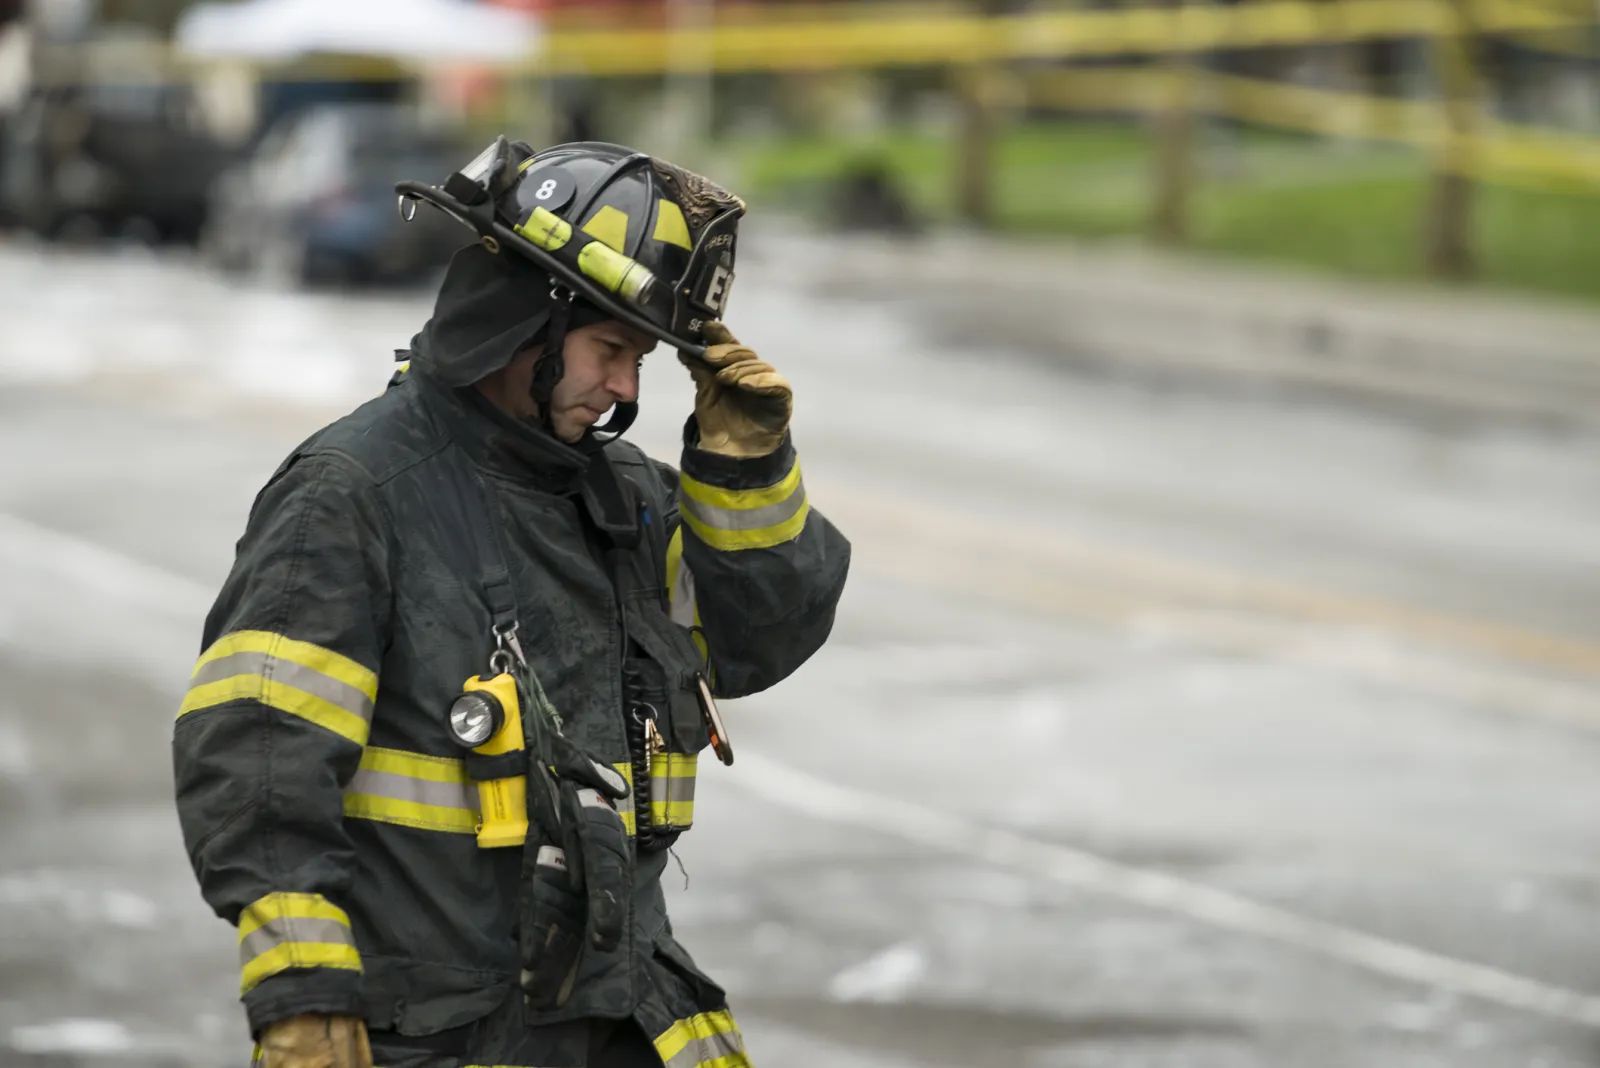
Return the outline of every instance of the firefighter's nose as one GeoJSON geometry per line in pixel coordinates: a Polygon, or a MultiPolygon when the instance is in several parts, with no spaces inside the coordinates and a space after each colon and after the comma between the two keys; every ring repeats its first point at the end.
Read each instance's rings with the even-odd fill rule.
{"type": "Polygon", "coordinates": [[[613,371],[607,383],[608,390],[618,403],[631,403],[636,402],[639,390],[639,367],[636,361],[625,362],[613,371]]]}

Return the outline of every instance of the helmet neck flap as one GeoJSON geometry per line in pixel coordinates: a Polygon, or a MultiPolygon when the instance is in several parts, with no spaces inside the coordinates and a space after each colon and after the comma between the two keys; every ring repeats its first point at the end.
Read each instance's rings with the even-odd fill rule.
{"type": "MultiPolygon", "coordinates": [[[[477,244],[460,249],[452,258],[439,291],[432,315],[409,347],[414,368],[448,387],[464,388],[509,365],[517,354],[538,343],[543,352],[535,365],[530,394],[540,410],[539,426],[550,434],[553,391],[564,374],[563,350],[568,332],[612,317],[607,311],[572,296],[534,266],[517,258],[492,255],[477,244]]],[[[591,427],[574,447],[586,452],[618,438],[637,417],[637,404],[619,402],[607,423],[591,427]]]]}

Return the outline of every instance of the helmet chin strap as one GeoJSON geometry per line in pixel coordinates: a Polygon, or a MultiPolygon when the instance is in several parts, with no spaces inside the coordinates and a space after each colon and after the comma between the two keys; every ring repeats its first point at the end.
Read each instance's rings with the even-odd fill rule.
{"type": "Polygon", "coordinates": [[[534,368],[530,388],[530,397],[538,407],[540,426],[554,437],[552,421],[552,400],[554,389],[564,375],[564,347],[574,295],[571,290],[558,285],[551,288],[552,306],[543,351],[534,368]]]}
{"type": "Polygon", "coordinates": [[[611,416],[605,423],[590,426],[580,444],[594,443],[600,447],[621,437],[636,419],[639,410],[636,402],[617,402],[614,407],[611,416]]]}
{"type": "MultiPolygon", "coordinates": [[[[530,397],[538,407],[540,425],[551,437],[556,437],[552,421],[552,401],[554,389],[564,375],[564,346],[569,324],[574,294],[570,289],[557,285],[551,288],[552,307],[543,352],[535,365],[530,386],[530,397]]],[[[638,414],[638,405],[633,402],[617,402],[610,417],[604,424],[589,427],[574,446],[586,451],[601,447],[617,439],[632,425],[638,414]]]]}

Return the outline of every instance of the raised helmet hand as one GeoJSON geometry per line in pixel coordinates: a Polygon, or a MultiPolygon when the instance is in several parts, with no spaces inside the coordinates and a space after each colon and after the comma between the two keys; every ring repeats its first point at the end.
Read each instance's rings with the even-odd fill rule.
{"type": "Polygon", "coordinates": [[[689,370],[696,384],[695,412],[700,432],[699,448],[726,456],[747,458],[768,455],[780,446],[787,431],[793,408],[792,388],[786,378],[749,348],[742,345],[719,320],[707,324],[703,335],[708,344],[703,360],[680,354],[680,360],[689,370]]]}

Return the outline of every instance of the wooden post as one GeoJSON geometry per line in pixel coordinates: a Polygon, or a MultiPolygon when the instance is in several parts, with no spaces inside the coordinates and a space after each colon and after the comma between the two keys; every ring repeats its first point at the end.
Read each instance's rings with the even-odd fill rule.
{"type": "Polygon", "coordinates": [[[993,202],[995,159],[995,122],[992,84],[993,74],[985,64],[962,66],[953,72],[959,111],[956,168],[956,212],[961,221],[978,228],[989,228],[994,222],[993,202]]]}
{"type": "MultiPolygon", "coordinates": [[[[1169,244],[1186,244],[1191,234],[1191,204],[1196,177],[1194,96],[1196,77],[1196,59],[1187,50],[1176,50],[1163,57],[1160,66],[1169,95],[1165,105],[1154,116],[1152,126],[1154,172],[1153,179],[1153,202],[1150,224],[1151,235],[1158,241],[1169,244]]],[[[1162,6],[1180,16],[1188,0],[1162,0],[1162,6]]]]}
{"type": "Polygon", "coordinates": [[[707,167],[704,155],[713,141],[715,76],[715,57],[705,37],[715,26],[715,0],[668,0],[666,12],[669,26],[676,34],[668,64],[666,100],[669,108],[669,149],[674,158],[691,166],[707,167]]]}
{"type": "Polygon", "coordinates": [[[1460,32],[1435,38],[1432,51],[1438,80],[1445,138],[1435,158],[1431,192],[1424,227],[1425,263],[1429,276],[1445,279],[1467,279],[1476,272],[1477,264],[1472,240],[1474,188],[1470,167],[1479,109],[1480,79],[1474,57],[1475,40],[1471,33],[1473,27],[1465,0],[1451,0],[1451,8],[1460,32]]]}

